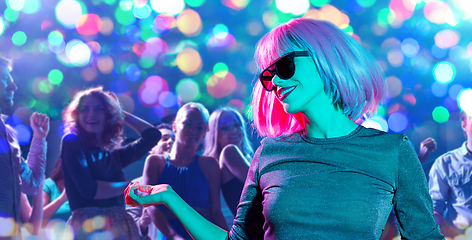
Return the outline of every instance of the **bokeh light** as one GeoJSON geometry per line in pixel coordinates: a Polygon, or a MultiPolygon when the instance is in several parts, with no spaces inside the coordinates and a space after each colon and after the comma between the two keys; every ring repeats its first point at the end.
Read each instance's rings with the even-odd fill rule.
{"type": "Polygon", "coordinates": [[[435,121],[439,123],[444,123],[448,121],[449,117],[449,112],[446,108],[442,106],[435,107],[432,113],[432,116],[435,121]]]}
{"type": "Polygon", "coordinates": [[[310,6],[309,1],[307,0],[275,0],[275,3],[278,10],[284,13],[290,13],[294,15],[302,15],[307,12],[310,6]]]}
{"type": "Polygon", "coordinates": [[[146,18],[150,16],[152,11],[150,7],[146,4],[138,4],[134,6],[133,11],[133,15],[137,18],[142,19],[146,18]]]}
{"type": "Polygon", "coordinates": [[[81,16],[80,16],[76,22],[76,28],[77,32],[83,35],[90,35],[95,34],[99,32],[102,26],[102,21],[100,17],[98,15],[94,14],[85,14],[81,16]]]}
{"type": "Polygon", "coordinates": [[[203,65],[202,60],[199,53],[194,49],[190,48],[187,48],[183,50],[177,55],[176,61],[177,65],[181,71],[190,76],[193,75],[197,74],[201,69],[203,65]]]}
{"type": "Polygon", "coordinates": [[[434,78],[438,81],[442,83],[446,83],[450,82],[454,79],[456,74],[456,70],[453,64],[448,62],[439,62],[434,66],[433,71],[434,78]]]}
{"type": "Polygon", "coordinates": [[[188,37],[190,37],[198,35],[202,29],[202,22],[200,17],[198,13],[195,11],[191,9],[185,9],[177,18],[176,23],[177,27],[182,33],[188,37]]]}
{"type": "Polygon", "coordinates": [[[438,24],[442,24],[446,22],[446,13],[451,10],[449,6],[446,2],[433,0],[434,1],[431,1],[427,2],[423,9],[424,13],[424,15],[430,22],[438,24]]]}
{"type": "Polygon", "coordinates": [[[51,83],[55,85],[59,85],[62,82],[63,78],[63,74],[60,70],[56,69],[52,69],[48,74],[48,78],[51,83]]]}
{"type": "Polygon", "coordinates": [[[176,86],[176,92],[177,94],[183,102],[197,101],[200,96],[200,92],[199,90],[198,83],[191,79],[187,78],[188,79],[183,79],[179,81],[179,82],[176,86]]]}
{"type": "Polygon", "coordinates": [[[61,0],[57,5],[55,9],[56,17],[57,19],[64,27],[69,28],[74,28],[75,26],[76,21],[84,14],[84,9],[82,9],[82,7],[80,3],[74,0],[61,0]]]}
{"type": "Polygon", "coordinates": [[[157,12],[160,13],[164,13],[169,14],[174,16],[179,14],[184,10],[185,6],[185,4],[183,0],[171,0],[173,1],[165,0],[150,0],[150,4],[152,9],[157,12]]]}
{"type": "Polygon", "coordinates": [[[411,38],[407,38],[403,40],[401,44],[401,50],[404,55],[408,57],[415,57],[418,52],[420,47],[418,43],[415,39],[411,38]]]}
{"type": "Polygon", "coordinates": [[[371,128],[386,132],[388,132],[388,124],[386,120],[381,116],[377,115],[374,115],[374,116],[365,120],[361,125],[367,128],[371,128]]]}
{"type": "Polygon", "coordinates": [[[21,124],[14,127],[18,137],[18,141],[20,145],[28,145],[30,142],[30,138],[31,140],[32,133],[29,127],[21,124]]]}
{"type": "Polygon", "coordinates": [[[394,132],[399,133],[404,131],[407,127],[409,123],[409,121],[408,119],[403,113],[399,112],[394,112],[396,113],[392,113],[388,118],[388,125],[391,131],[392,130],[394,132]]]}
{"type": "Polygon", "coordinates": [[[66,53],[70,63],[76,66],[83,66],[88,64],[90,60],[91,56],[91,52],[90,48],[86,44],[79,40],[75,39],[67,43],[66,48],[66,53]]]}
{"type": "Polygon", "coordinates": [[[463,89],[458,95],[457,100],[459,106],[462,111],[464,111],[467,115],[472,117],[472,89],[468,88],[467,89],[463,89]]]}
{"type": "MultiPolygon", "coordinates": [[[[27,14],[32,14],[36,13],[40,10],[41,6],[41,1],[39,0],[25,0],[23,8],[22,7],[21,11],[27,14]]],[[[18,0],[14,0],[16,1],[18,0]]]]}
{"type": "Polygon", "coordinates": [[[5,29],[5,23],[2,17],[0,17],[0,35],[2,35],[5,29]]]}
{"type": "Polygon", "coordinates": [[[222,77],[220,77],[215,74],[212,76],[210,78],[207,82],[207,90],[210,95],[215,98],[222,98],[230,94],[235,90],[236,86],[236,81],[235,76],[231,73],[229,72],[222,77]]]}
{"type": "Polygon", "coordinates": [[[450,48],[457,45],[460,40],[460,34],[456,31],[448,29],[446,29],[438,32],[434,37],[435,43],[439,48],[444,48],[442,49],[450,48]]]}
{"type": "Polygon", "coordinates": [[[0,237],[6,237],[13,236],[15,228],[15,220],[12,218],[10,218],[0,217],[0,226],[2,226],[0,229],[0,237]]]}
{"type": "Polygon", "coordinates": [[[27,40],[27,38],[26,34],[22,31],[18,31],[13,34],[11,39],[13,44],[17,46],[21,46],[25,44],[27,40]]]}
{"type": "Polygon", "coordinates": [[[18,11],[22,10],[22,8],[23,8],[25,4],[25,0],[6,0],[6,2],[7,6],[13,10],[18,11]]]}

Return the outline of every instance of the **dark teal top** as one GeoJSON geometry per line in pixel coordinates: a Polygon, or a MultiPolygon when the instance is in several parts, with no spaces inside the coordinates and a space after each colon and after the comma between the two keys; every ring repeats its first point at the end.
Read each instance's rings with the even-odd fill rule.
{"type": "MultiPolygon", "coordinates": [[[[44,183],[43,187],[43,191],[47,193],[50,198],[50,202],[54,201],[55,200],[60,197],[61,193],[61,192],[55,182],[51,178],[47,178],[44,183]]],[[[69,205],[69,200],[65,201],[51,218],[52,219],[54,219],[59,218],[64,220],[67,221],[71,215],[71,213],[69,205]]]]}
{"type": "Polygon", "coordinates": [[[266,138],[261,143],[251,164],[242,194],[234,224],[227,239],[375,239],[379,238],[393,205],[397,218],[402,239],[444,239],[434,219],[432,204],[423,170],[414,150],[404,134],[391,134],[359,126],[347,136],[321,139],[309,137],[302,131],[277,139],[266,138]]]}

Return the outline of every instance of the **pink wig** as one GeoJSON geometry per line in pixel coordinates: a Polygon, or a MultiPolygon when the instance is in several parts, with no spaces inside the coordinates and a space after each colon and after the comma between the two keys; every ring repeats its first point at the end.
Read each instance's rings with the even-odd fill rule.
{"type": "MultiPolygon", "coordinates": [[[[374,58],[353,38],[330,22],[303,18],[297,18],[276,27],[269,32],[258,42],[255,54],[255,61],[259,71],[270,65],[275,59],[291,51],[308,51],[317,68],[324,86],[325,93],[332,98],[332,102],[335,107],[342,110],[344,114],[354,121],[369,111],[376,111],[378,105],[385,96],[387,89],[383,74],[374,58]]],[[[277,100],[274,91],[268,93],[257,79],[252,95],[252,105],[255,127],[261,136],[276,137],[287,135],[305,129],[309,119],[302,113],[289,114],[284,111],[282,104],[277,100]]]]}

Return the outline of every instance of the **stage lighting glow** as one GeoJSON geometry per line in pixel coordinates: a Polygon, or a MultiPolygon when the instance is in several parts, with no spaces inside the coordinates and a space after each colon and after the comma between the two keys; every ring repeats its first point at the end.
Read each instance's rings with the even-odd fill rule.
{"type": "Polygon", "coordinates": [[[22,124],[14,127],[15,130],[17,134],[17,139],[20,145],[27,145],[31,142],[30,141],[32,134],[30,128],[27,126],[22,124]]]}
{"type": "Polygon", "coordinates": [[[2,226],[0,229],[0,237],[4,237],[13,236],[16,224],[13,218],[8,218],[0,217],[0,225],[2,226]]]}
{"type": "Polygon", "coordinates": [[[176,86],[176,92],[180,99],[184,102],[196,101],[200,97],[200,93],[198,83],[193,80],[189,78],[187,78],[179,81],[179,82],[176,86]]]}
{"type": "Polygon", "coordinates": [[[448,94],[449,92],[449,97],[452,99],[456,100],[458,95],[459,95],[459,93],[463,90],[463,86],[459,84],[456,84],[452,85],[449,89],[448,94]]]}
{"type": "Polygon", "coordinates": [[[173,92],[169,91],[165,91],[160,94],[159,93],[159,98],[158,100],[160,105],[165,108],[170,108],[177,105],[177,97],[173,92]]]}
{"type": "Polygon", "coordinates": [[[402,84],[402,82],[397,77],[393,76],[390,76],[386,78],[387,86],[388,86],[388,90],[392,98],[399,96],[403,89],[402,84]]]}
{"type": "Polygon", "coordinates": [[[150,107],[157,103],[159,96],[160,93],[169,90],[168,84],[166,80],[161,77],[156,75],[152,75],[147,78],[140,86],[138,90],[138,94],[140,102],[144,104],[145,106],[150,107]]]}
{"type": "Polygon", "coordinates": [[[335,7],[331,5],[324,5],[320,10],[326,20],[331,22],[336,25],[342,29],[348,26],[350,21],[348,16],[335,7]]]}
{"type": "Polygon", "coordinates": [[[290,13],[297,16],[302,15],[307,12],[310,7],[309,1],[307,0],[275,0],[275,3],[278,10],[284,13],[290,13]]]}
{"type": "Polygon", "coordinates": [[[146,4],[138,4],[134,6],[133,10],[133,14],[136,18],[143,19],[149,17],[152,11],[150,7],[146,4]]]}
{"type": "Polygon", "coordinates": [[[263,14],[262,17],[264,25],[268,28],[271,28],[275,26],[279,20],[279,19],[278,15],[274,12],[270,10],[266,10],[263,14]]]}
{"type": "Polygon", "coordinates": [[[216,63],[213,68],[213,72],[216,76],[220,77],[224,77],[228,72],[228,67],[225,63],[219,62],[220,63],[216,63]]]}
{"type": "Polygon", "coordinates": [[[72,64],[76,66],[83,66],[89,63],[91,57],[91,53],[90,49],[86,44],[79,40],[75,39],[73,39],[67,43],[66,48],[65,48],[67,56],[72,64]]]}
{"type": "Polygon", "coordinates": [[[129,42],[134,43],[140,40],[141,39],[141,35],[140,31],[138,27],[134,25],[131,25],[126,28],[125,33],[126,38],[129,42]]]}
{"type": "Polygon", "coordinates": [[[62,43],[64,42],[64,37],[62,33],[60,31],[54,30],[55,31],[51,31],[48,36],[48,42],[49,44],[54,46],[58,46],[62,43]]]}
{"type": "Polygon", "coordinates": [[[175,27],[176,23],[176,20],[174,16],[167,14],[159,14],[154,20],[154,25],[158,31],[165,31],[174,27],[175,27]]]}
{"type": "Polygon", "coordinates": [[[130,0],[120,0],[119,5],[120,8],[124,11],[131,11],[133,8],[133,2],[130,0]]]}
{"type": "MultiPolygon", "coordinates": [[[[120,96],[127,93],[129,90],[129,86],[126,80],[120,79],[114,79],[110,84],[110,91],[114,92],[118,96],[120,96]]],[[[121,103],[121,100],[120,101],[121,103]]]]}
{"type": "Polygon", "coordinates": [[[102,72],[103,74],[107,74],[111,73],[114,67],[113,59],[111,57],[107,56],[99,56],[97,60],[97,66],[101,73],[102,72]]]}
{"type": "Polygon", "coordinates": [[[142,73],[140,68],[134,64],[130,64],[126,69],[125,72],[125,76],[126,76],[128,80],[132,81],[136,81],[140,78],[142,73]]]}
{"type": "Polygon", "coordinates": [[[212,97],[217,98],[222,98],[229,95],[230,94],[235,90],[236,86],[236,80],[234,75],[230,72],[229,72],[223,77],[218,77],[216,74],[210,77],[206,84],[207,86],[207,91],[212,97]]]}
{"type": "Polygon", "coordinates": [[[225,38],[228,33],[228,27],[227,27],[223,24],[217,24],[213,29],[213,33],[214,35],[218,35],[221,38],[225,38]]]}
{"type": "Polygon", "coordinates": [[[304,18],[315,19],[315,20],[318,19],[326,19],[324,15],[320,10],[313,8],[311,9],[309,9],[303,16],[304,18]]]}
{"type": "Polygon", "coordinates": [[[472,117],[472,89],[470,88],[465,88],[467,89],[463,89],[458,95],[457,100],[459,106],[467,115],[472,117]]]}
{"type": "Polygon", "coordinates": [[[235,10],[241,10],[247,7],[248,4],[250,0],[221,0],[222,4],[226,6],[227,7],[231,8],[235,10]]]}
{"type": "Polygon", "coordinates": [[[27,37],[25,33],[21,31],[18,31],[14,33],[11,38],[13,44],[17,46],[21,46],[25,44],[27,40],[27,37]]]}
{"type": "Polygon", "coordinates": [[[210,48],[225,48],[231,46],[235,44],[235,39],[231,34],[222,32],[213,36],[208,40],[207,45],[210,48]]]}
{"type": "Polygon", "coordinates": [[[378,12],[377,19],[378,24],[383,27],[387,27],[394,22],[395,18],[395,13],[388,8],[383,8],[378,12]]]}
{"type": "Polygon", "coordinates": [[[431,54],[437,59],[442,59],[446,57],[448,53],[448,49],[438,47],[436,44],[433,44],[432,48],[431,46],[431,54]]]}
{"type": "Polygon", "coordinates": [[[94,67],[88,66],[83,68],[80,71],[81,78],[86,81],[90,82],[94,80],[98,77],[98,72],[94,67]]]}
{"type": "Polygon", "coordinates": [[[62,82],[63,78],[63,74],[60,70],[56,69],[52,69],[48,74],[48,79],[50,82],[51,83],[55,85],[59,85],[62,82]]]}
{"type": "Polygon", "coordinates": [[[445,22],[451,26],[455,26],[459,24],[461,20],[461,16],[458,14],[457,14],[450,9],[446,12],[445,20],[446,18],[445,22]]]}
{"type": "Polygon", "coordinates": [[[443,97],[447,94],[448,90],[448,86],[447,83],[443,83],[435,81],[432,85],[431,87],[431,91],[434,96],[439,97],[443,97]]]}
{"type": "Polygon", "coordinates": [[[187,75],[191,76],[197,74],[201,69],[203,65],[202,60],[199,53],[194,49],[190,48],[187,48],[183,50],[177,55],[176,61],[178,68],[187,75]]]}
{"type": "Polygon", "coordinates": [[[100,33],[104,35],[109,35],[113,32],[114,26],[113,22],[110,18],[106,17],[103,17],[102,20],[102,26],[100,30],[100,33]]]}
{"type": "Polygon", "coordinates": [[[435,121],[439,123],[444,123],[448,121],[450,115],[448,110],[444,107],[443,106],[439,106],[433,109],[432,116],[435,121]]]}
{"type": "Polygon", "coordinates": [[[433,69],[433,74],[436,81],[443,83],[447,83],[452,81],[453,80],[454,80],[456,74],[456,70],[453,64],[448,62],[443,61],[445,62],[440,62],[435,65],[433,69]]]}
{"type": "Polygon", "coordinates": [[[33,93],[35,97],[42,99],[44,99],[48,98],[52,94],[54,87],[47,77],[39,77],[35,79],[34,79],[32,84],[31,87],[33,93]]]}
{"type": "Polygon", "coordinates": [[[358,4],[362,7],[365,8],[373,6],[375,4],[376,0],[356,0],[357,4],[358,4]]]}
{"type": "Polygon", "coordinates": [[[258,21],[251,21],[253,22],[249,22],[246,26],[246,32],[253,36],[256,36],[260,34],[262,30],[262,24],[258,21]]]}
{"type": "Polygon", "coordinates": [[[140,67],[145,69],[150,68],[154,66],[156,62],[156,60],[155,58],[151,56],[144,55],[140,57],[138,61],[140,67]]]}
{"type": "Polygon", "coordinates": [[[450,48],[457,45],[459,43],[460,39],[460,35],[457,31],[448,29],[445,29],[440,31],[434,36],[435,44],[439,47],[444,49],[449,48],[450,48]]]}
{"type": "Polygon", "coordinates": [[[361,125],[367,128],[371,128],[386,132],[388,132],[388,124],[386,120],[381,116],[377,115],[374,115],[374,116],[365,120],[361,125]]]}
{"type": "Polygon", "coordinates": [[[395,20],[400,21],[398,22],[403,22],[411,17],[413,12],[414,12],[417,2],[416,0],[392,0],[389,5],[389,7],[395,14],[395,20]]]}
{"type": "Polygon", "coordinates": [[[205,2],[207,0],[185,0],[185,3],[191,7],[198,7],[202,6],[205,2]]]}
{"type": "Polygon", "coordinates": [[[404,55],[408,57],[412,57],[416,56],[418,52],[420,47],[418,43],[415,39],[411,38],[407,38],[403,40],[401,44],[401,50],[404,55]]]}
{"type": "Polygon", "coordinates": [[[2,35],[5,29],[5,23],[3,19],[3,18],[0,17],[0,35],[2,35]]]}
{"type": "MultiPolygon", "coordinates": [[[[41,1],[39,0],[25,0],[24,3],[24,7],[20,10],[23,12],[27,14],[32,14],[36,13],[40,10],[41,6],[41,1]]],[[[14,0],[16,1],[18,0],[14,0]]]]}
{"type": "Polygon", "coordinates": [[[94,14],[85,14],[80,17],[79,18],[76,23],[76,29],[79,34],[84,35],[91,35],[95,34],[99,32],[102,26],[102,21],[98,15],[94,14]]]}
{"type": "Polygon", "coordinates": [[[19,15],[20,12],[13,10],[10,8],[6,8],[4,12],[4,16],[2,17],[6,18],[4,19],[10,22],[14,22],[18,19],[19,15]]]}
{"type": "Polygon", "coordinates": [[[176,16],[184,11],[185,5],[184,1],[182,0],[171,0],[173,1],[165,0],[150,0],[151,8],[155,11],[159,13],[164,13],[176,16]]]}
{"type": "Polygon", "coordinates": [[[399,133],[404,131],[407,127],[409,122],[408,119],[403,113],[399,112],[394,112],[396,113],[392,113],[388,118],[388,125],[391,131],[392,130],[394,132],[399,133]]]}
{"type": "Polygon", "coordinates": [[[91,41],[86,43],[88,47],[89,47],[93,54],[93,55],[97,55],[100,54],[101,50],[101,46],[98,42],[94,41],[91,41]]]}
{"type": "Polygon", "coordinates": [[[65,27],[68,28],[74,28],[75,26],[76,21],[83,15],[86,10],[87,9],[82,9],[82,5],[78,2],[74,0],[61,0],[56,6],[55,11],[57,20],[65,27]]]}
{"type": "Polygon", "coordinates": [[[202,25],[202,21],[199,14],[195,11],[191,9],[187,9],[183,11],[182,12],[177,18],[176,24],[178,29],[185,35],[189,37],[197,36],[199,34],[203,27],[202,25]]]}
{"type": "Polygon", "coordinates": [[[424,13],[424,15],[430,22],[438,24],[442,24],[446,22],[446,13],[451,10],[449,5],[446,2],[433,0],[435,1],[431,1],[427,2],[423,9],[424,13]]]}
{"type": "Polygon", "coordinates": [[[23,8],[25,4],[25,0],[7,0],[6,2],[8,7],[12,9],[12,10],[19,11],[23,9],[21,8],[23,8]]]}
{"type": "Polygon", "coordinates": [[[399,49],[392,49],[387,53],[387,57],[389,62],[391,66],[396,67],[398,67],[402,65],[404,61],[404,57],[402,53],[399,49]]]}
{"type": "Polygon", "coordinates": [[[121,8],[122,7],[117,7],[115,13],[115,18],[117,22],[125,26],[131,25],[131,24],[135,23],[136,19],[134,15],[133,16],[133,11],[130,10],[126,11],[121,8]]]}
{"type": "Polygon", "coordinates": [[[166,42],[160,38],[158,37],[152,37],[148,39],[147,39],[145,43],[145,46],[141,53],[144,57],[145,56],[156,58],[161,54],[168,51],[168,46],[166,42]]]}

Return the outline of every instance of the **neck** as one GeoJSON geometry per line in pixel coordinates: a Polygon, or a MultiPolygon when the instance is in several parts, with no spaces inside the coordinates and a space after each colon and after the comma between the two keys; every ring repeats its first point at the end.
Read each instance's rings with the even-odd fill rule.
{"type": "Polygon", "coordinates": [[[171,159],[177,162],[183,162],[192,161],[196,154],[196,147],[191,147],[185,146],[178,144],[175,143],[169,155],[170,159],[171,159]]]}
{"type": "Polygon", "coordinates": [[[306,127],[307,134],[312,137],[319,138],[332,138],[344,136],[349,135],[358,125],[345,116],[340,109],[336,109],[329,98],[325,98],[321,103],[316,105],[316,108],[311,108],[304,112],[309,120],[309,122],[306,127]]]}

